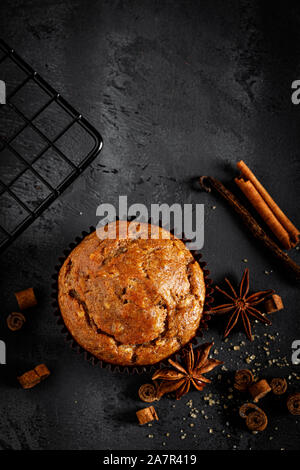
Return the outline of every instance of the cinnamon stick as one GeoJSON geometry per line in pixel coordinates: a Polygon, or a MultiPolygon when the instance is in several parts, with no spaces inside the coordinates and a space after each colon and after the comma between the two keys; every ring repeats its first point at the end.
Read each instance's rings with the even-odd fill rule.
{"type": "MultiPolygon", "coordinates": [[[[289,244],[288,248],[296,246],[299,242],[299,238],[300,232],[279,207],[275,202],[268,192],[245,163],[245,162],[241,160],[237,163],[237,167],[240,171],[243,178],[249,181],[261,197],[270,210],[274,217],[281,226],[285,231],[289,238],[289,244]]],[[[269,216],[270,214],[265,211],[263,216],[268,224],[268,220],[272,224],[272,222],[269,216]]],[[[277,235],[273,229],[278,230],[278,224],[272,225],[269,224],[275,235],[277,235]]],[[[258,211],[259,207],[255,206],[258,211]]],[[[246,193],[246,197],[248,197],[246,193]]],[[[261,211],[261,205],[260,208],[261,211]]]]}
{"type": "Polygon", "coordinates": [[[201,188],[210,193],[212,188],[218,192],[229,204],[238,215],[245,225],[255,238],[261,242],[267,250],[271,252],[282,264],[293,277],[298,281],[300,281],[300,266],[295,263],[284,251],[280,249],[278,245],[269,237],[267,235],[250,213],[228,189],[218,180],[209,176],[203,176],[199,179],[201,188]]]}
{"type": "Polygon", "coordinates": [[[250,202],[255,209],[270,228],[271,230],[280,242],[284,248],[289,249],[293,246],[292,245],[290,239],[289,234],[281,224],[276,217],[272,211],[250,180],[245,181],[243,178],[235,178],[235,182],[250,202]]]}

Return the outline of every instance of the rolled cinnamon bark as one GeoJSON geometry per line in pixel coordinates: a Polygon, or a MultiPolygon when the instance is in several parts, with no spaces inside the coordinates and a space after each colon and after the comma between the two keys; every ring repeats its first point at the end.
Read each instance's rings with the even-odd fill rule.
{"type": "Polygon", "coordinates": [[[267,416],[264,411],[257,406],[251,403],[245,403],[240,407],[239,414],[242,418],[246,420],[246,424],[249,430],[256,432],[265,430],[267,426],[268,422],[267,416]]]}
{"type": "Polygon", "coordinates": [[[253,382],[255,380],[251,371],[247,369],[242,369],[237,371],[236,371],[235,375],[234,388],[240,391],[246,391],[253,382]]]}
{"type": "Polygon", "coordinates": [[[287,402],[287,407],[290,413],[294,415],[300,415],[300,391],[289,396],[287,402]]]}
{"type": "Polygon", "coordinates": [[[273,378],[270,383],[270,388],[271,386],[272,392],[276,395],[281,395],[285,393],[287,389],[287,384],[286,379],[282,378],[273,378]]]}
{"type": "Polygon", "coordinates": [[[138,393],[141,400],[145,402],[152,402],[158,400],[157,395],[157,388],[154,384],[150,384],[146,383],[148,384],[143,384],[139,389],[138,393]]]}
{"type": "Polygon", "coordinates": [[[12,331],[16,331],[21,329],[24,324],[26,320],[25,316],[22,313],[18,312],[12,312],[7,318],[7,324],[8,328],[12,331]]]}
{"type": "Polygon", "coordinates": [[[235,178],[235,182],[250,202],[254,208],[259,214],[280,242],[284,248],[289,249],[292,247],[290,239],[289,234],[278,220],[270,208],[256,189],[252,182],[248,180],[246,181],[242,178],[235,178]]]}
{"type": "Polygon", "coordinates": [[[290,243],[292,247],[296,246],[299,242],[299,238],[300,232],[295,226],[288,218],[279,207],[264,187],[259,181],[248,167],[243,160],[242,160],[237,163],[237,167],[240,171],[243,177],[249,180],[258,192],[269,207],[275,216],[288,233],[290,238],[290,243]]]}

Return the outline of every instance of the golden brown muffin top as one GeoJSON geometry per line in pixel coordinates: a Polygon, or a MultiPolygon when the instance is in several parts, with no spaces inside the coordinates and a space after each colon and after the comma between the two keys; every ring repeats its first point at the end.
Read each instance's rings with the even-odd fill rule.
{"type": "Polygon", "coordinates": [[[84,348],[99,358],[112,363],[127,365],[155,363],[175,352],[195,335],[202,315],[205,292],[205,288],[202,270],[182,241],[161,228],[141,223],[124,221],[109,225],[98,234],[110,233],[117,226],[117,239],[99,239],[95,232],[87,236],[71,253],[66,260],[59,274],[59,302],[62,315],[66,325],[75,340],[84,348]],[[152,227],[161,239],[148,239],[152,227]],[[132,233],[128,237],[127,229],[132,233]]]}

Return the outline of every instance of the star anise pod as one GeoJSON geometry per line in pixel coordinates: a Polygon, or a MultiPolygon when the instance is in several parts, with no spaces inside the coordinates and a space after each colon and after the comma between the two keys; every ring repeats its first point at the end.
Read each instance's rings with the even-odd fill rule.
{"type": "Polygon", "coordinates": [[[250,341],[253,340],[249,316],[253,317],[265,324],[271,325],[271,321],[267,318],[258,310],[254,306],[262,302],[267,297],[275,291],[269,290],[261,291],[248,295],[249,291],[249,269],[246,267],[238,291],[235,290],[229,280],[224,278],[230,289],[230,293],[227,292],[221,289],[217,286],[214,287],[217,290],[229,299],[230,303],[223,304],[212,308],[209,313],[212,314],[224,314],[233,311],[229,319],[224,335],[224,337],[227,337],[236,324],[239,318],[242,318],[244,328],[247,336],[250,341]]]}
{"type": "Polygon", "coordinates": [[[157,398],[160,399],[165,393],[176,392],[176,399],[179,399],[189,391],[191,383],[193,384],[196,389],[202,391],[206,384],[211,383],[212,382],[203,375],[224,362],[213,359],[209,359],[208,356],[213,343],[207,343],[194,350],[193,349],[191,344],[188,351],[184,351],[181,362],[174,361],[170,359],[168,361],[173,368],[174,369],[168,369],[166,368],[159,370],[153,375],[152,380],[160,380],[157,391],[157,398]]]}

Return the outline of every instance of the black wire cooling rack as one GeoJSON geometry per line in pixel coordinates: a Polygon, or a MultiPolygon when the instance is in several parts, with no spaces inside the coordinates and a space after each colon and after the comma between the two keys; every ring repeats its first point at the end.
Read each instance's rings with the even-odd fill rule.
{"type": "Polygon", "coordinates": [[[65,100],[8,45],[0,38],[0,79],[4,81],[6,86],[6,104],[0,104],[0,251],[2,251],[13,241],[74,181],[99,153],[102,147],[102,138],[95,128],[65,100]]]}

